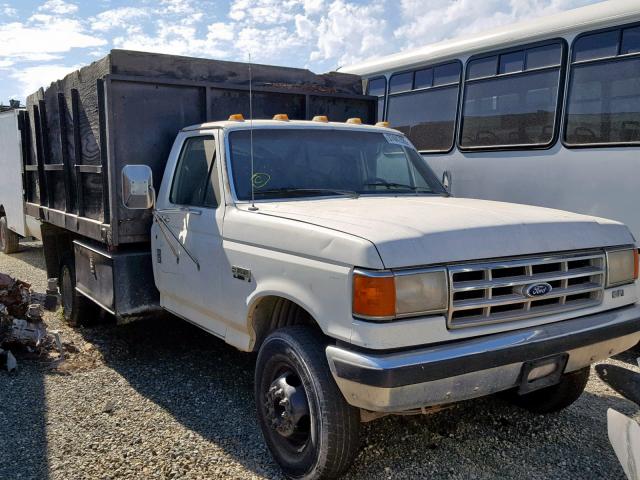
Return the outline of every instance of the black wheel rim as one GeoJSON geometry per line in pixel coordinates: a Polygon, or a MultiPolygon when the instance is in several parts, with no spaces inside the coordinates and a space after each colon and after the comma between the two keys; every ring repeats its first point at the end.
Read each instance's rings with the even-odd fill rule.
{"type": "Polygon", "coordinates": [[[293,366],[287,363],[281,362],[275,368],[271,369],[272,374],[264,384],[262,399],[264,416],[272,438],[282,448],[292,454],[300,453],[305,450],[311,439],[311,419],[309,402],[303,382],[293,366]]]}
{"type": "Polygon", "coordinates": [[[62,272],[61,287],[62,287],[61,298],[62,305],[65,318],[67,319],[71,318],[71,312],[73,300],[73,288],[71,276],[69,269],[65,267],[62,272]]]}

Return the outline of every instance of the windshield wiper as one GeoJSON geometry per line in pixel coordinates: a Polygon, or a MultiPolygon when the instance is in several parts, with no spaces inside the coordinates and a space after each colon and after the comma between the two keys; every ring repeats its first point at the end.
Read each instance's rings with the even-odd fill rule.
{"type": "Polygon", "coordinates": [[[318,188],[308,188],[286,187],[279,188],[276,188],[264,190],[258,190],[254,191],[254,195],[271,194],[312,194],[316,193],[323,194],[336,194],[358,198],[359,194],[355,191],[338,189],[318,188]]]}
{"type": "Polygon", "coordinates": [[[367,183],[366,182],[365,186],[382,186],[388,188],[386,189],[397,188],[408,189],[415,192],[420,191],[424,192],[435,193],[431,189],[424,187],[414,186],[406,184],[391,182],[381,181],[377,181],[379,182],[367,183]]]}

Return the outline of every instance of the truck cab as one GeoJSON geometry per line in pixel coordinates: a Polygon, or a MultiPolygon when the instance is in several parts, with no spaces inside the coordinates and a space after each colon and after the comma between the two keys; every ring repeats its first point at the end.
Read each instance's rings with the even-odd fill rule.
{"type": "Polygon", "coordinates": [[[630,348],[640,340],[640,307],[637,303],[638,251],[629,229],[618,222],[545,208],[452,197],[404,134],[381,125],[363,125],[355,118],[343,123],[317,117],[312,121],[291,121],[283,114],[271,120],[246,121],[239,115],[226,120],[185,127],[175,139],[157,195],[149,167],[129,164],[122,171],[123,203],[128,208],[152,208],[151,249],[153,273],[162,308],[197,325],[243,351],[258,351],[255,379],[255,394],[259,421],[269,449],[288,477],[317,478],[344,473],[357,452],[360,421],[388,414],[425,413],[431,408],[503,391],[517,404],[539,414],[559,410],[573,403],[586,387],[590,364],[630,348]]]}

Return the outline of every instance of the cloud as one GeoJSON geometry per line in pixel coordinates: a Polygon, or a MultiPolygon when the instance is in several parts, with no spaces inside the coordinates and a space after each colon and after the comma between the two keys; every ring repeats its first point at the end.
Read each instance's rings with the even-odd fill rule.
{"type": "Polygon", "coordinates": [[[424,2],[420,0],[401,0],[400,7],[402,21],[400,26],[395,30],[394,35],[402,49],[411,48],[446,39],[473,33],[523,20],[551,14],[592,3],[594,0],[484,0],[480,2],[475,0],[432,0],[429,4],[429,8],[425,8],[424,2]]]}
{"type": "Polygon", "coordinates": [[[106,32],[118,28],[123,28],[129,31],[141,31],[140,20],[150,16],[150,13],[147,9],[134,7],[122,7],[104,11],[93,17],[90,20],[91,29],[95,31],[106,32]]]}
{"type": "Polygon", "coordinates": [[[160,4],[164,7],[161,11],[161,13],[180,14],[185,14],[191,12],[195,10],[191,0],[161,0],[160,4]]]}
{"type": "Polygon", "coordinates": [[[46,87],[52,82],[57,80],[74,71],[81,67],[81,65],[75,65],[69,66],[58,64],[52,64],[48,65],[42,65],[13,70],[9,76],[15,80],[19,86],[20,92],[19,97],[24,98],[35,92],[41,87],[46,87]]]}
{"type": "Polygon", "coordinates": [[[18,15],[18,11],[7,3],[2,3],[4,4],[0,4],[0,12],[3,16],[8,17],[15,17],[18,15]]]}
{"type": "MultiPolygon", "coordinates": [[[[188,24],[181,24],[180,22],[159,20],[156,24],[156,30],[151,34],[140,33],[131,35],[117,37],[113,39],[113,45],[118,48],[180,55],[203,56],[225,58],[230,54],[229,50],[220,48],[218,40],[215,36],[199,38],[196,27],[188,24]]],[[[223,35],[228,35],[228,31],[224,32],[220,26],[218,30],[223,35]]]]}
{"type": "Polygon", "coordinates": [[[229,13],[229,17],[233,20],[238,21],[244,20],[249,21],[254,24],[282,24],[294,20],[294,10],[302,8],[303,4],[300,0],[232,0],[229,13]]]}
{"type": "Polygon", "coordinates": [[[70,14],[78,11],[78,6],[74,4],[68,3],[62,0],[48,0],[42,5],[37,9],[40,11],[45,11],[60,15],[70,14]]]}
{"type": "Polygon", "coordinates": [[[97,47],[106,44],[105,40],[84,33],[84,29],[79,21],[72,19],[39,14],[32,16],[26,24],[15,22],[2,25],[0,29],[0,59],[42,60],[54,58],[53,54],[65,53],[75,48],[97,47]]]}
{"type": "Polygon", "coordinates": [[[311,15],[317,14],[322,12],[324,8],[324,0],[303,0],[303,4],[304,10],[306,14],[311,15]]]}
{"type": "Polygon", "coordinates": [[[384,18],[385,9],[382,1],[375,1],[368,5],[362,6],[340,0],[334,0],[330,5],[327,13],[320,20],[317,30],[317,49],[310,55],[310,60],[333,60],[338,66],[358,61],[364,58],[390,50],[389,45],[385,38],[388,24],[384,18]]]}
{"type": "Polygon", "coordinates": [[[222,22],[216,22],[208,26],[208,30],[207,39],[210,41],[232,41],[235,36],[235,30],[233,25],[222,22]]]}

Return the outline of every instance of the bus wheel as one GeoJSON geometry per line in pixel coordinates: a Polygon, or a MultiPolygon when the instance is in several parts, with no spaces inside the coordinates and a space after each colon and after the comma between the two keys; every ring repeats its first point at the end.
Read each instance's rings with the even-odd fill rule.
{"type": "Polygon", "coordinates": [[[10,254],[18,252],[19,248],[19,236],[14,232],[8,228],[7,219],[5,215],[0,218],[0,250],[6,254],[10,254]]]}
{"type": "Polygon", "coordinates": [[[255,394],[259,422],[267,445],[276,461],[289,478],[304,479],[332,478],[341,475],[349,468],[358,450],[360,425],[359,410],[349,405],[338,388],[330,372],[325,353],[325,345],[317,332],[307,326],[293,326],[277,330],[267,337],[261,347],[257,358],[255,378],[255,394]]]}
{"type": "Polygon", "coordinates": [[[67,255],[62,261],[58,280],[64,319],[70,326],[76,326],[93,323],[99,314],[99,307],[94,303],[75,290],[76,284],[75,266],[72,258],[67,255]]]}

